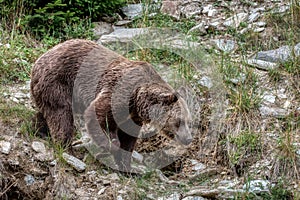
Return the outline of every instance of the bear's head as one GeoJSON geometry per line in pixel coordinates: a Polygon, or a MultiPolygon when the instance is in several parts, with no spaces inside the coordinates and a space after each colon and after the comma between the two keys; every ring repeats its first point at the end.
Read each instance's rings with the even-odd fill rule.
{"type": "Polygon", "coordinates": [[[137,98],[136,106],[137,112],[143,120],[156,126],[158,130],[161,130],[169,136],[176,139],[176,140],[185,145],[191,144],[193,138],[192,137],[191,131],[189,126],[192,119],[187,104],[183,98],[173,89],[169,85],[165,83],[153,83],[142,87],[138,89],[137,98]]]}

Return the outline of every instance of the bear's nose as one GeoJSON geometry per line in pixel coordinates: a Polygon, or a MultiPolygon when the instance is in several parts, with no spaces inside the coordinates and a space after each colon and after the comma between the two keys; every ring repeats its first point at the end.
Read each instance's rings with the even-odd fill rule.
{"type": "Polygon", "coordinates": [[[193,138],[191,137],[189,138],[187,138],[185,142],[185,145],[189,145],[191,142],[192,144],[193,138]]]}
{"type": "Polygon", "coordinates": [[[193,140],[193,138],[191,137],[187,137],[189,138],[180,139],[179,137],[179,142],[183,144],[184,145],[189,145],[193,140]]]}

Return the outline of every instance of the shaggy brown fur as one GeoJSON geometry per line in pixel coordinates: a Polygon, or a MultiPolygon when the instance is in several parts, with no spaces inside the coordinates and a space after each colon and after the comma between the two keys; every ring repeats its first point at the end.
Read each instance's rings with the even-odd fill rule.
{"type": "MultiPolygon", "coordinates": [[[[157,73],[150,64],[145,62],[131,61],[102,46],[87,40],[76,39],[67,41],[54,47],[39,58],[32,69],[31,90],[32,98],[38,110],[36,125],[43,124],[48,125],[53,141],[65,144],[71,141],[74,134],[74,127],[73,112],[84,114],[87,131],[97,143],[108,145],[108,141],[113,141],[115,160],[119,166],[129,168],[131,155],[141,127],[145,123],[153,123],[173,133],[178,140],[185,144],[191,143],[192,138],[187,123],[191,119],[185,102],[157,73]],[[99,136],[102,131],[108,134],[108,140],[99,136]]],[[[39,130],[47,130],[46,126],[39,130]]]]}

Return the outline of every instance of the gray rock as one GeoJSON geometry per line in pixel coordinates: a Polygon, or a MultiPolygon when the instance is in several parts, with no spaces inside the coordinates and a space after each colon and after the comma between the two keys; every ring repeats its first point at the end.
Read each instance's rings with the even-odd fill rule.
{"type": "Polygon", "coordinates": [[[14,97],[12,97],[11,100],[16,103],[19,104],[20,103],[19,99],[18,99],[14,97]]]}
{"type": "Polygon", "coordinates": [[[26,175],[24,178],[25,183],[26,181],[26,185],[31,185],[35,183],[35,178],[31,175],[26,175]]]}
{"type": "Polygon", "coordinates": [[[242,73],[240,74],[239,74],[237,78],[233,78],[229,79],[229,81],[235,84],[242,83],[246,80],[246,75],[242,73]]]}
{"type": "Polygon", "coordinates": [[[259,27],[261,28],[257,28],[253,30],[253,32],[258,33],[262,32],[266,29],[263,27],[259,27]]]}
{"type": "Polygon", "coordinates": [[[117,173],[113,173],[111,174],[110,174],[106,176],[108,180],[109,179],[111,181],[119,181],[120,179],[117,173]]]}
{"type": "MultiPolygon", "coordinates": [[[[200,44],[196,42],[193,42],[187,41],[183,39],[181,39],[174,37],[175,38],[170,38],[166,39],[164,44],[161,45],[171,48],[178,49],[182,49],[187,50],[196,48],[200,46],[200,44]]],[[[158,42],[157,40],[157,44],[159,44],[158,42]]]]}
{"type": "Polygon", "coordinates": [[[255,57],[255,59],[261,60],[269,62],[284,62],[290,59],[291,57],[291,48],[288,46],[283,46],[279,48],[274,50],[264,51],[258,52],[255,57]]]}
{"type": "Polygon", "coordinates": [[[236,43],[232,40],[218,39],[214,40],[213,41],[218,49],[224,52],[228,53],[232,52],[235,48],[236,47],[236,43]]]}
{"type": "Polygon", "coordinates": [[[222,189],[227,188],[225,189],[232,188],[236,187],[239,183],[240,182],[236,179],[234,180],[221,180],[218,184],[218,186],[219,184],[218,189],[222,189]]]}
{"type": "Polygon", "coordinates": [[[213,9],[213,5],[209,4],[209,5],[203,7],[202,13],[204,14],[208,14],[209,11],[213,9]]]}
{"type": "Polygon", "coordinates": [[[27,94],[21,93],[22,92],[18,92],[14,94],[14,97],[18,99],[27,99],[28,98],[27,94]]]}
{"type": "Polygon", "coordinates": [[[80,172],[84,171],[86,168],[86,164],[80,160],[75,157],[70,155],[66,153],[63,153],[62,157],[63,157],[65,161],[69,164],[76,170],[80,172]]]}
{"type": "Polygon", "coordinates": [[[94,27],[93,31],[96,38],[100,38],[103,35],[108,34],[112,32],[113,32],[113,28],[111,24],[106,22],[97,22],[93,23],[95,27],[94,27]]]}
{"type": "Polygon", "coordinates": [[[209,10],[208,15],[208,17],[213,17],[217,12],[217,10],[215,9],[211,9],[213,10],[209,10]]]}
{"type": "Polygon", "coordinates": [[[253,180],[248,183],[244,184],[243,189],[249,191],[249,192],[258,193],[265,192],[269,192],[269,189],[271,186],[270,182],[266,180],[253,180]]]}
{"type": "Polygon", "coordinates": [[[197,25],[191,28],[188,32],[188,34],[194,33],[199,35],[202,36],[207,34],[207,31],[206,31],[204,22],[202,22],[197,25]]]}
{"type": "Polygon", "coordinates": [[[208,88],[209,90],[213,85],[211,78],[207,77],[208,76],[203,76],[198,82],[199,84],[203,86],[208,88]]]}
{"type": "Polygon", "coordinates": [[[117,198],[117,200],[123,200],[122,196],[120,195],[118,195],[117,198]]]}
{"type": "Polygon", "coordinates": [[[142,16],[143,12],[143,7],[142,3],[138,3],[140,4],[129,4],[121,8],[121,9],[123,12],[127,17],[127,18],[131,19],[142,16]]]}
{"type": "Polygon", "coordinates": [[[256,59],[248,59],[247,62],[247,64],[258,68],[259,69],[267,70],[271,70],[275,69],[279,67],[279,64],[278,63],[270,62],[262,60],[256,59]]]}
{"type": "Polygon", "coordinates": [[[259,27],[265,27],[267,23],[262,21],[257,22],[253,23],[254,26],[259,27]]]}
{"type": "Polygon", "coordinates": [[[233,16],[225,20],[226,21],[222,24],[228,27],[233,27],[237,28],[240,24],[242,22],[246,21],[248,16],[248,14],[246,13],[240,13],[238,14],[233,16]]]}
{"type": "Polygon", "coordinates": [[[200,196],[189,196],[182,199],[183,200],[207,200],[207,199],[200,196]]]}
{"type": "Polygon", "coordinates": [[[180,18],[181,13],[179,8],[180,2],[179,0],[174,0],[176,1],[162,1],[161,12],[162,13],[170,16],[175,18],[175,19],[179,20],[180,18]]]}
{"type": "Polygon", "coordinates": [[[179,193],[176,192],[168,196],[164,197],[159,197],[158,200],[180,200],[181,196],[179,193]]]}
{"type": "Polygon", "coordinates": [[[192,189],[185,194],[185,196],[200,196],[214,199],[219,195],[221,191],[217,189],[214,189],[210,187],[197,187],[199,188],[192,189]]]}
{"type": "Polygon", "coordinates": [[[288,5],[282,5],[279,7],[275,7],[277,8],[273,9],[271,13],[276,14],[286,13],[290,8],[290,6],[288,5]]]}
{"type": "Polygon", "coordinates": [[[32,142],[32,146],[31,144],[33,150],[37,152],[37,153],[41,153],[45,154],[46,153],[46,149],[44,143],[37,141],[32,142]]]}
{"type": "Polygon", "coordinates": [[[4,154],[9,154],[11,149],[11,143],[6,141],[0,141],[0,151],[4,154]]]}
{"type": "Polygon", "coordinates": [[[277,117],[283,117],[287,115],[288,113],[289,112],[285,109],[276,107],[271,107],[264,105],[263,105],[259,107],[260,114],[264,117],[268,116],[277,117]]]}
{"type": "Polygon", "coordinates": [[[148,33],[149,29],[145,28],[122,28],[114,30],[111,34],[101,36],[100,40],[97,42],[100,42],[102,44],[109,44],[118,42],[121,43],[127,43],[132,42],[133,38],[136,37],[140,36],[144,34],[148,33]]]}
{"type": "Polygon", "coordinates": [[[276,99],[276,96],[272,94],[268,93],[265,93],[263,96],[263,100],[268,102],[269,103],[274,104],[276,99]]]}
{"type": "Polygon", "coordinates": [[[294,51],[294,52],[296,56],[300,56],[300,44],[299,42],[296,46],[295,44],[294,51]]]}
{"type": "Polygon", "coordinates": [[[192,169],[195,171],[200,171],[206,168],[206,165],[196,160],[190,160],[192,165],[192,169]]]}
{"type": "Polygon", "coordinates": [[[132,20],[122,20],[118,21],[116,24],[115,22],[115,26],[124,26],[129,24],[132,23],[132,20]]]}
{"type": "Polygon", "coordinates": [[[133,159],[140,163],[143,163],[143,159],[144,159],[142,154],[138,153],[137,151],[133,151],[132,155],[133,159]]]}
{"type": "Polygon", "coordinates": [[[248,16],[248,20],[247,21],[248,23],[252,23],[256,21],[257,21],[260,16],[260,13],[256,12],[254,13],[253,13],[248,16]]]}
{"type": "Polygon", "coordinates": [[[297,151],[296,149],[296,154],[299,155],[300,155],[300,149],[298,149],[297,151]]]}
{"type": "Polygon", "coordinates": [[[201,1],[199,0],[194,0],[192,1],[185,1],[181,4],[180,8],[181,14],[187,18],[190,18],[196,15],[197,15],[201,14],[202,10],[201,1]]]}
{"type": "Polygon", "coordinates": [[[264,12],[266,10],[265,7],[257,7],[259,8],[254,8],[250,10],[251,13],[262,12],[264,12]]]}
{"type": "Polygon", "coordinates": [[[57,160],[53,160],[53,161],[49,163],[49,165],[54,166],[56,166],[57,162],[57,160]]]}

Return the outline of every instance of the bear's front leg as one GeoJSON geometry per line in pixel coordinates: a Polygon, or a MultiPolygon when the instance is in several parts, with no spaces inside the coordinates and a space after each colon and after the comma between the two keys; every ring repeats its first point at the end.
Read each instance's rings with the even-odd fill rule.
{"type": "Polygon", "coordinates": [[[102,102],[102,103],[106,101],[106,98],[102,96],[98,96],[90,105],[86,110],[84,115],[86,127],[89,135],[90,135],[95,143],[102,148],[103,148],[111,152],[114,152],[118,150],[120,146],[120,144],[117,133],[117,128],[114,121],[108,116],[112,116],[109,114],[110,108],[111,107],[105,107],[106,104],[99,104],[96,102],[102,102]]]}
{"type": "Polygon", "coordinates": [[[32,130],[42,138],[45,139],[49,134],[49,129],[45,118],[44,118],[42,113],[40,112],[38,112],[32,119],[32,130]]]}
{"type": "Polygon", "coordinates": [[[114,157],[116,164],[117,164],[120,171],[129,172],[131,172],[132,168],[131,167],[131,159],[133,150],[137,140],[137,137],[132,136],[126,133],[119,129],[118,132],[118,136],[120,143],[120,147],[119,151],[115,152],[114,157]]]}
{"type": "Polygon", "coordinates": [[[53,140],[53,142],[67,146],[70,144],[75,132],[74,128],[74,124],[72,111],[71,106],[67,106],[63,107],[53,108],[51,107],[47,108],[45,112],[44,113],[45,119],[50,131],[51,136],[53,140]]]}

